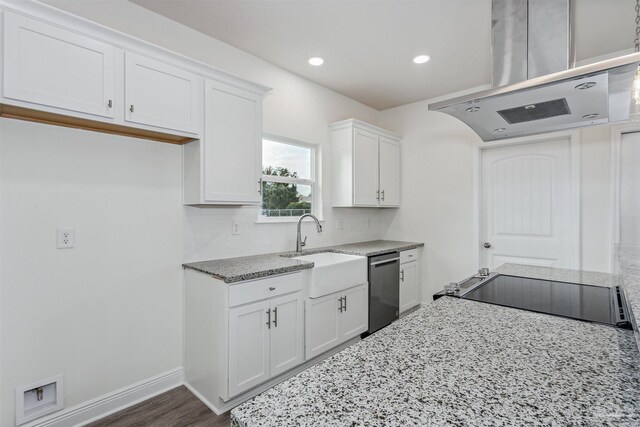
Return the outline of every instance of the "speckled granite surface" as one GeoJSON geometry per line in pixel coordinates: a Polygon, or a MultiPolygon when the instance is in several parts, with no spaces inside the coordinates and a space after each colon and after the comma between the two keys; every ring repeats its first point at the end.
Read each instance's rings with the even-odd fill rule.
{"type": "Polygon", "coordinates": [[[597,272],[544,267],[513,264],[504,264],[493,271],[508,275],[536,278],[546,280],[574,283],[587,284],[596,286],[611,287],[619,285],[623,282],[620,275],[597,272]]]}
{"type": "Polygon", "coordinates": [[[423,243],[378,240],[372,241],[310,249],[301,253],[289,252],[221,259],[182,264],[184,268],[192,269],[210,275],[227,283],[232,283],[296,271],[304,269],[313,268],[313,263],[295,259],[291,257],[324,252],[331,252],[365,256],[370,256],[393,251],[399,251],[412,249],[423,246],[423,243]]]}
{"type": "Polygon", "coordinates": [[[210,275],[227,283],[231,283],[264,277],[307,269],[314,267],[313,263],[295,259],[283,257],[276,254],[268,254],[252,256],[222,259],[206,261],[184,264],[183,267],[195,270],[210,275]]]}
{"type": "Polygon", "coordinates": [[[445,297],[407,316],[381,331],[310,368],[237,407],[231,413],[233,426],[401,426],[410,425],[433,426],[636,426],[640,425],[640,357],[631,331],[606,326],[460,299],[445,297]]]}
{"type": "Polygon", "coordinates": [[[623,279],[625,292],[626,297],[632,313],[632,321],[636,335],[636,340],[640,349],[640,331],[638,331],[638,321],[640,318],[640,248],[636,247],[618,247],[617,259],[619,266],[620,273],[623,279]]]}
{"type": "MultiPolygon", "coordinates": [[[[304,250],[302,255],[325,252],[344,253],[342,254],[365,256],[373,256],[395,251],[403,251],[423,247],[424,243],[397,241],[381,240],[370,241],[331,246],[304,250]]],[[[280,255],[287,257],[300,256],[301,254],[294,252],[287,252],[280,255]]]]}

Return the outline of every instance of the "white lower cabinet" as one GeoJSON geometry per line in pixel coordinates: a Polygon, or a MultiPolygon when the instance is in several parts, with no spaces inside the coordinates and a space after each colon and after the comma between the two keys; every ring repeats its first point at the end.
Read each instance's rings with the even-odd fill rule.
{"type": "Polygon", "coordinates": [[[267,313],[270,309],[270,300],[230,309],[229,314],[229,396],[235,395],[267,380],[270,375],[270,336],[267,324],[267,313]]]}
{"type": "Polygon", "coordinates": [[[229,284],[203,273],[192,270],[185,270],[185,351],[184,355],[185,379],[186,384],[220,414],[238,403],[237,397],[304,363],[304,295],[305,275],[300,272],[229,284]]]}
{"type": "Polygon", "coordinates": [[[366,331],[368,323],[368,289],[366,283],[343,291],[306,301],[305,324],[306,335],[305,356],[307,360],[317,356],[346,341],[366,331]]]}
{"type": "Polygon", "coordinates": [[[417,259],[405,262],[401,262],[400,267],[399,300],[399,312],[402,313],[420,304],[419,264],[417,259]]]}
{"type": "Polygon", "coordinates": [[[303,301],[301,291],[291,294],[230,309],[229,316],[229,397],[239,394],[302,363],[303,359],[303,301]]]}

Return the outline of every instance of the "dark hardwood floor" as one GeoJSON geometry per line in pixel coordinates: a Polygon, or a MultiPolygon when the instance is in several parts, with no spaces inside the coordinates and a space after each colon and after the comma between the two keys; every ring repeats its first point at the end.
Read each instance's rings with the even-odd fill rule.
{"type": "Polygon", "coordinates": [[[218,416],[197,398],[185,386],[181,386],[102,419],[87,425],[93,427],[115,426],[120,427],[141,427],[145,426],[162,427],[177,426],[218,427],[225,427],[230,426],[229,411],[218,416]]]}

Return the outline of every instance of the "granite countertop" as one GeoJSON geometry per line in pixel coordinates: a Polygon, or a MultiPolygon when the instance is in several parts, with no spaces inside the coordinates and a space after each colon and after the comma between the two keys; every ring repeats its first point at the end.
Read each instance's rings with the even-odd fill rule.
{"type": "Polygon", "coordinates": [[[301,253],[289,252],[221,259],[182,264],[184,268],[192,269],[210,275],[227,283],[232,283],[312,268],[314,263],[295,259],[293,257],[324,252],[329,252],[365,256],[371,256],[393,251],[402,251],[424,246],[422,243],[380,240],[316,248],[306,250],[301,253]]]}
{"type": "Polygon", "coordinates": [[[640,357],[632,331],[602,325],[444,296],[433,303],[403,318],[386,328],[334,355],[237,407],[231,411],[232,426],[327,425],[336,426],[473,425],[491,426],[586,425],[634,426],[640,424],[640,357]]]}

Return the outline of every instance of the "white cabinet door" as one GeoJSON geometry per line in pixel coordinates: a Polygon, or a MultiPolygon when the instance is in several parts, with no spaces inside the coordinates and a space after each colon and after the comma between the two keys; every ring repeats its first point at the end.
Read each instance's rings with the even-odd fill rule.
{"type": "Polygon", "coordinates": [[[354,131],[354,142],[353,197],[353,204],[357,206],[379,206],[379,158],[378,135],[367,131],[355,128],[354,131]]]}
{"type": "Polygon", "coordinates": [[[90,38],[20,15],[5,11],[4,16],[4,87],[3,94],[5,98],[109,118],[114,118],[115,70],[114,60],[116,48],[90,38]]]}
{"type": "Polygon", "coordinates": [[[234,396],[259,384],[269,379],[269,324],[270,303],[269,300],[235,308],[229,310],[229,375],[228,396],[234,396]]]}
{"type": "Polygon", "coordinates": [[[420,303],[420,292],[418,278],[418,261],[414,261],[406,263],[400,265],[400,292],[399,296],[400,300],[399,309],[400,313],[414,307],[420,303]]]}
{"type": "Polygon", "coordinates": [[[342,292],[343,303],[343,309],[339,316],[339,333],[341,342],[354,337],[366,331],[368,327],[368,290],[366,285],[362,285],[342,292]]]}
{"type": "Polygon", "coordinates": [[[159,61],[143,56],[127,52],[125,56],[125,121],[183,132],[198,133],[202,108],[202,77],[159,61]]]}
{"type": "Polygon", "coordinates": [[[303,362],[303,338],[304,334],[303,329],[304,316],[303,311],[303,301],[301,291],[278,298],[271,299],[271,315],[270,344],[270,376],[273,377],[282,373],[298,365],[303,362]]]}
{"type": "Polygon", "coordinates": [[[340,338],[338,328],[338,311],[339,307],[338,294],[334,294],[319,298],[306,300],[306,349],[305,356],[307,360],[323,353],[339,344],[340,338]]]}
{"type": "Polygon", "coordinates": [[[204,158],[204,198],[206,202],[234,204],[257,204],[261,202],[260,189],[261,167],[262,98],[258,95],[208,80],[205,85],[205,121],[204,158]]]}
{"type": "Polygon", "coordinates": [[[400,146],[398,142],[382,136],[381,135],[379,148],[380,152],[380,158],[379,162],[380,166],[380,206],[399,206],[400,202],[400,146]]]}

